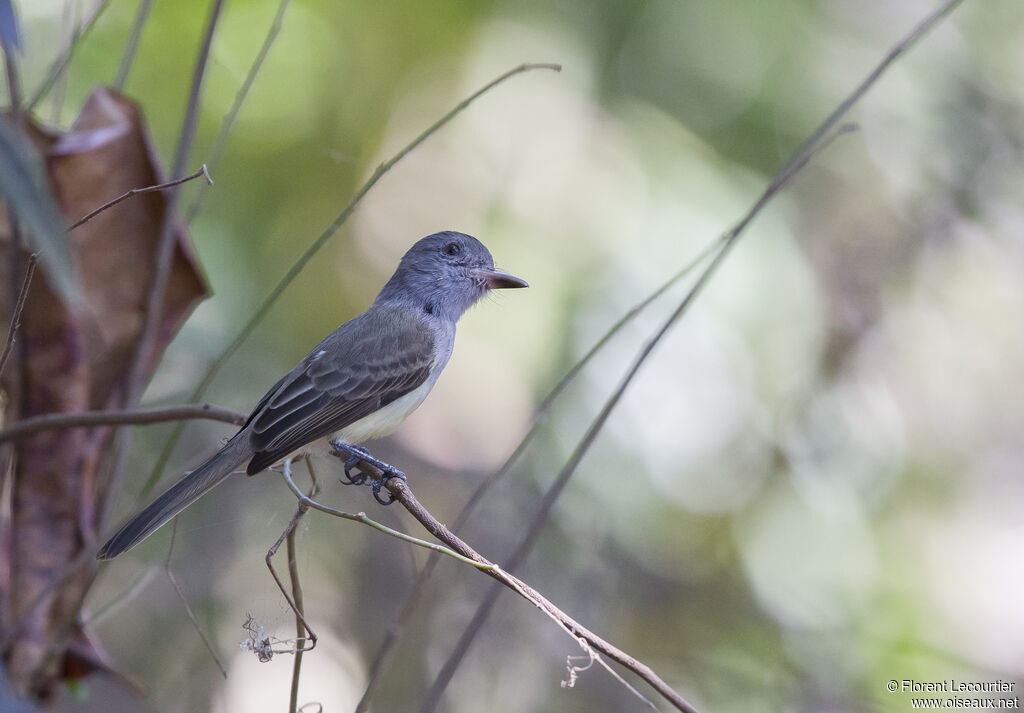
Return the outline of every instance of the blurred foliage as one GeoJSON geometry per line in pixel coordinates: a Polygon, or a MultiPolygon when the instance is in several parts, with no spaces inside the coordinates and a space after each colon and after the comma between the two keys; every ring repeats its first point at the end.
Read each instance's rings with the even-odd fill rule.
{"type": "MultiPolygon", "coordinates": [[[[850,115],[861,129],[832,146],[758,219],[704,296],[647,365],[562,499],[523,577],[584,623],[647,663],[704,711],[878,711],[910,708],[908,697],[884,689],[889,679],[1024,681],[1024,615],[1021,606],[1024,331],[1024,129],[1024,6],[1016,0],[969,1],[892,69],[850,115]]],[[[797,145],[934,3],[831,0],[452,2],[293,0],[276,43],[244,107],[192,235],[215,296],[200,307],[169,349],[146,401],[180,401],[295,257],[323,230],[375,166],[478,85],[522,61],[559,61],[564,72],[521,76],[481,101],[389,174],[283,298],[215,385],[211,400],[244,411],[321,336],[368,304],[404,250],[419,236],[449,227],[481,236],[502,266],[530,280],[531,290],[490,300],[464,318],[453,360],[426,405],[374,452],[405,467],[422,501],[442,520],[452,520],[476,482],[507,455],[526,428],[532,406],[617,317],[736,220],[797,145]]],[[[177,530],[174,570],[231,669],[221,680],[164,577],[151,576],[93,625],[115,663],[148,686],[151,711],[260,710],[285,705],[291,659],[262,664],[237,652],[246,611],[282,637],[294,627],[261,561],[294,509],[284,486],[265,475],[229,482],[183,517],[177,530]]],[[[307,607],[323,644],[306,659],[301,701],[321,700],[329,711],[351,709],[365,682],[366,668],[424,556],[363,528],[312,516],[301,526],[300,557],[307,607]]],[[[645,708],[602,672],[589,670],[571,691],[558,687],[572,642],[530,607],[506,595],[449,689],[446,711],[621,711],[645,708]]],[[[497,487],[464,536],[498,562],[512,549],[535,502],[678,290],[617,337],[561,400],[527,460],[497,487]]],[[[176,141],[207,2],[156,2],[125,90],[143,106],[165,158],[176,141]]],[[[487,582],[470,569],[445,561],[375,700],[378,711],[414,708],[458,636],[487,582]]],[[[213,51],[192,168],[203,160],[276,11],[276,1],[229,2],[213,51]]],[[[66,126],[94,85],[114,78],[137,2],[112,2],[38,113],[66,126]]],[[[21,3],[24,86],[36,87],[71,32],[63,20],[87,13],[75,0],[21,3]]],[[[169,534],[164,533],[104,569],[86,605],[100,609],[165,556],[169,534]]],[[[136,695],[95,677],[80,698],[65,695],[60,710],[139,711],[136,695]]],[[[194,423],[166,477],[195,463],[229,431],[194,423]]],[[[137,432],[130,489],[139,489],[169,428],[148,427],[137,432]]],[[[348,509],[373,509],[367,493],[339,487],[325,464],[326,499],[348,509]]],[[[414,526],[393,508],[379,517],[414,526]]]]}

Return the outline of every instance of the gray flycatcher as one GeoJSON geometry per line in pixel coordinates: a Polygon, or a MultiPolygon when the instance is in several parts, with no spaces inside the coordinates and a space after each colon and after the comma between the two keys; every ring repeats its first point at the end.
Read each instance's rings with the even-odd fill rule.
{"type": "Polygon", "coordinates": [[[315,443],[320,448],[328,438],[332,447],[353,456],[346,462],[345,473],[362,459],[374,464],[386,474],[373,485],[376,497],[384,480],[402,473],[373,458],[356,444],[392,433],[429,393],[452,354],[457,319],[490,289],[527,287],[525,280],[495,269],[491,255],[485,246],[469,235],[448,231],[422,238],[405,254],[395,272],[369,309],[337,328],[264,395],[241,428],[218,452],[175,484],[119,530],[99,551],[97,559],[111,559],[140,542],[247,462],[246,473],[253,475],[315,443]]]}

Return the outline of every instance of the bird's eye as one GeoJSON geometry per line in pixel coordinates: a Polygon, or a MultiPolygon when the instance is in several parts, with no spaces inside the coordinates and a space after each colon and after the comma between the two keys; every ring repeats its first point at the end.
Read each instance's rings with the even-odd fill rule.
{"type": "Polygon", "coordinates": [[[455,256],[461,253],[461,247],[457,242],[452,242],[447,244],[444,248],[444,252],[449,256],[455,256]]]}

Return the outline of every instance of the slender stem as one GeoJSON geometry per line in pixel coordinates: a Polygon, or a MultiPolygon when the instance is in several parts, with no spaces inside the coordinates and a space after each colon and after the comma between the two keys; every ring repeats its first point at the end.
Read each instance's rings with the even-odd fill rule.
{"type": "MultiPolygon", "coordinates": [[[[124,393],[124,404],[128,409],[137,406],[148,382],[147,374],[154,354],[174,253],[176,218],[179,190],[177,185],[167,190],[163,219],[157,245],[150,286],[147,296],[142,328],[129,368],[124,393]]],[[[206,67],[224,0],[213,0],[202,43],[196,60],[188,101],[178,142],[171,177],[172,181],[181,178],[191,150],[197,127],[202,86],[206,67]]],[[[106,497],[108,493],[118,491],[123,475],[131,439],[130,432],[118,431],[112,449],[111,467],[101,488],[99,502],[107,503],[106,511],[101,514],[100,522],[105,522],[114,499],[106,497]]]]}
{"type": "Polygon", "coordinates": [[[134,406],[138,401],[147,381],[145,376],[154,349],[174,252],[175,236],[175,215],[179,193],[178,186],[191,150],[197,127],[202,89],[207,64],[217,26],[225,0],[213,0],[203,40],[194,69],[190,92],[174,160],[171,177],[172,186],[167,193],[167,199],[154,264],[154,270],[147,298],[143,328],[129,373],[127,406],[134,406]]]}
{"type": "MultiPolygon", "coordinates": [[[[277,12],[261,47],[242,84],[236,94],[233,103],[222,122],[209,154],[208,164],[214,168],[218,166],[226,147],[232,129],[243,104],[283,24],[283,18],[291,0],[280,0],[277,12]]],[[[208,187],[200,185],[191,204],[185,214],[186,223],[190,225],[201,209],[208,187]]]]}
{"type": "MultiPolygon", "coordinates": [[[[684,713],[695,713],[695,709],[661,679],[646,665],[589,631],[521,580],[509,574],[499,566],[488,561],[436,519],[418,501],[404,480],[391,477],[384,485],[400,503],[436,538],[448,546],[442,549],[453,551],[458,559],[474,566],[516,592],[539,608],[571,636],[578,640],[582,638],[584,651],[592,656],[595,649],[609,656],[639,675],[684,713]]],[[[381,478],[385,473],[374,463],[365,459],[359,463],[359,469],[371,477],[381,478]]],[[[363,513],[353,515],[321,506],[317,508],[344,518],[369,524],[363,513]]],[[[300,501],[307,500],[291,479],[286,460],[284,471],[285,482],[300,501]]],[[[375,528],[395,537],[418,544],[422,542],[386,527],[381,526],[375,528]]],[[[349,453],[335,450],[331,453],[340,458],[348,458],[349,453]]]]}
{"type": "MultiPolygon", "coordinates": [[[[299,654],[304,651],[315,648],[318,638],[305,619],[300,590],[298,599],[294,600],[285,587],[273,566],[272,561],[284,540],[291,539],[299,521],[310,508],[307,504],[300,502],[295,514],[288,525],[265,556],[265,562],[274,580],[296,617],[298,632],[294,653],[299,654]],[[310,644],[306,648],[301,642],[305,642],[307,632],[310,644]]],[[[290,480],[291,459],[286,459],[282,466],[290,480]]],[[[289,547],[289,571],[291,572],[294,556],[293,550],[294,543],[289,547]]],[[[308,497],[313,497],[319,490],[315,478],[308,497]]],[[[297,679],[299,669],[293,669],[293,677],[297,679]]],[[[297,690],[297,681],[293,679],[293,690],[297,690]]],[[[295,590],[295,582],[293,578],[293,594],[295,590]]]]}
{"type": "Polygon", "coordinates": [[[204,177],[207,184],[213,186],[213,181],[204,163],[199,170],[192,174],[172,181],[142,188],[131,189],[120,196],[100,206],[74,223],[65,230],[69,232],[90,220],[100,213],[136,195],[168,189],[197,178],[204,177]]]}
{"type": "MultiPolygon", "coordinates": [[[[77,43],[77,37],[80,32],[79,16],[81,7],[77,0],[65,0],[62,12],[61,25],[61,36],[67,35],[69,44],[77,43]]],[[[63,74],[55,81],[51,103],[50,122],[52,126],[58,126],[63,108],[68,81],[67,74],[63,74]]]]}
{"type": "Polygon", "coordinates": [[[172,585],[185,610],[187,615],[205,647],[219,669],[222,676],[227,679],[227,672],[225,667],[214,649],[212,644],[204,632],[173,572],[168,565],[165,569],[165,574],[172,585]]]}
{"type": "MultiPolygon", "coordinates": [[[[8,203],[7,208],[10,236],[6,257],[8,265],[9,298],[11,309],[9,332],[0,361],[0,375],[9,357],[14,354],[15,375],[7,381],[7,404],[4,410],[5,422],[12,422],[20,418],[24,408],[24,397],[27,374],[27,340],[22,340],[14,351],[17,328],[24,312],[24,300],[29,287],[31,274],[34,270],[35,255],[30,256],[31,263],[26,269],[26,278],[19,291],[17,277],[21,272],[24,239],[18,217],[8,203]]],[[[17,131],[23,131],[24,115],[22,104],[20,81],[17,65],[17,51],[5,42],[3,48],[6,78],[9,97],[11,122],[17,131]]],[[[14,478],[17,473],[17,463],[18,453],[14,447],[0,448],[0,479],[14,478]]],[[[0,594],[0,606],[6,609],[10,607],[9,595],[0,594]]],[[[9,623],[0,619],[0,626],[9,623]]]]}
{"type": "MultiPolygon", "coordinates": [[[[571,636],[578,639],[582,638],[590,648],[609,657],[637,674],[660,693],[679,710],[685,713],[695,713],[696,709],[668,685],[648,666],[595,634],[570,617],[533,588],[504,569],[492,564],[442,524],[420,504],[405,481],[397,478],[392,478],[384,485],[395,497],[433,536],[456,552],[478,564],[477,568],[512,590],[542,610],[546,615],[557,620],[571,636]]],[[[369,468],[368,472],[381,473],[369,464],[363,463],[360,468],[369,468]]]]}
{"type": "Polygon", "coordinates": [[[177,519],[175,519],[171,531],[171,539],[163,566],[164,572],[174,588],[178,597],[182,604],[189,619],[208,652],[220,670],[223,677],[227,679],[227,671],[202,628],[182,590],[171,568],[171,564],[177,535],[177,519]]]}
{"type": "MultiPolygon", "coordinates": [[[[31,254],[29,258],[24,278],[16,297],[14,309],[11,316],[6,340],[0,358],[0,374],[1,376],[12,351],[20,324],[27,296],[38,259],[36,254],[31,254]]],[[[0,443],[4,440],[2,436],[4,431],[0,430],[0,443]]]]}
{"type": "MultiPolygon", "coordinates": [[[[538,69],[561,70],[560,64],[534,64],[526,63],[507,71],[463,100],[389,159],[380,165],[336,218],[293,264],[259,306],[235,338],[213,362],[190,397],[192,402],[202,397],[222,367],[248,338],[284,291],[301,272],[305,266],[347,220],[365,196],[383,176],[415,149],[479,98],[503,82],[519,74],[538,69]]],[[[182,433],[182,427],[178,426],[173,432],[164,447],[143,488],[143,494],[148,493],[156,484],[182,433]]]]}
{"type": "Polygon", "coordinates": [[[142,0],[137,9],[132,28],[119,65],[118,73],[113,85],[116,91],[122,92],[128,76],[134,62],[143,29],[147,21],[153,4],[153,0],[142,0]]]}
{"type": "Polygon", "coordinates": [[[94,631],[108,616],[116,611],[123,602],[131,600],[141,592],[151,581],[154,577],[159,575],[160,569],[152,566],[137,571],[131,582],[117,595],[108,602],[90,613],[88,617],[82,621],[83,628],[94,631]]]}
{"type": "Polygon", "coordinates": [[[447,547],[411,536],[386,526],[366,516],[365,512],[351,513],[326,506],[303,494],[291,477],[290,468],[284,467],[282,471],[282,475],[287,485],[299,502],[307,507],[344,519],[362,523],[385,534],[426,549],[443,554],[480,569],[494,569],[498,566],[465,556],[447,547]]]}
{"type": "MultiPolygon", "coordinates": [[[[303,595],[296,560],[295,535],[295,527],[292,527],[288,533],[286,541],[287,545],[286,549],[290,579],[295,606],[296,624],[296,636],[298,641],[304,636],[306,627],[303,615],[304,610],[303,595]]],[[[289,709],[290,713],[296,713],[297,709],[301,668],[304,651],[303,647],[297,647],[294,660],[290,692],[289,709]]]]}
{"type": "Polygon", "coordinates": [[[189,404],[178,406],[148,408],[120,411],[89,411],[77,413],[54,413],[28,418],[14,423],[0,431],[0,443],[17,440],[41,431],[66,429],[80,427],[130,424],[135,425],[187,420],[202,419],[242,425],[246,418],[244,414],[210,404],[189,404]]]}
{"type": "Polygon", "coordinates": [[[66,69],[75,51],[82,41],[91,31],[100,17],[109,5],[110,0],[99,0],[84,25],[80,32],[74,33],[68,45],[55,61],[49,73],[28,103],[26,109],[31,112],[41,100],[50,90],[66,69]]]}

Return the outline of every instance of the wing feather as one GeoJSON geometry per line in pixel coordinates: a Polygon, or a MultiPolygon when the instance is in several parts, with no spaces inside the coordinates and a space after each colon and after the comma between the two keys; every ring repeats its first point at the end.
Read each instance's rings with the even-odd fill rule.
{"type": "Polygon", "coordinates": [[[343,325],[320,344],[262,400],[249,418],[250,438],[255,454],[246,471],[255,474],[304,445],[342,429],[419,387],[429,378],[434,361],[434,337],[426,322],[411,316],[407,310],[377,307],[343,325]]]}

